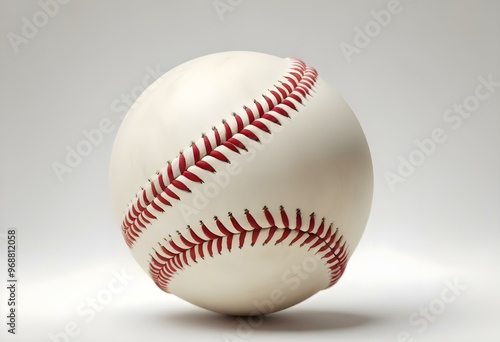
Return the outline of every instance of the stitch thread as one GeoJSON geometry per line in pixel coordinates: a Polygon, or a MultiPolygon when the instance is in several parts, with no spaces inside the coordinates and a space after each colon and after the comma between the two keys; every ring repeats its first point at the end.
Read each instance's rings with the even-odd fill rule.
{"type": "MultiPolygon", "coordinates": [[[[212,163],[216,160],[230,164],[230,153],[240,154],[248,151],[245,141],[260,141],[256,132],[261,131],[268,134],[272,134],[270,127],[274,125],[282,126],[281,120],[290,118],[289,110],[298,111],[297,106],[302,104],[314,89],[317,78],[316,70],[297,59],[290,59],[290,68],[284,77],[259,100],[254,100],[252,104],[244,105],[242,113],[233,113],[209,132],[201,134],[201,138],[191,142],[190,147],[180,152],[176,158],[167,162],[166,166],[156,172],[141,189],[129,204],[122,223],[122,233],[129,247],[133,247],[134,243],[151,222],[157,218],[158,213],[164,212],[180,200],[179,194],[183,192],[191,192],[190,184],[200,184],[204,182],[203,172],[217,173],[212,163]]],[[[333,222],[326,226],[324,217],[318,221],[314,212],[305,221],[300,209],[296,209],[294,217],[289,216],[282,205],[279,209],[279,216],[283,225],[278,227],[274,215],[266,205],[263,209],[268,225],[261,226],[248,209],[244,211],[246,223],[242,224],[229,212],[229,221],[226,225],[216,216],[212,225],[200,221],[200,230],[193,230],[189,225],[181,232],[177,230],[177,236],[168,235],[150,255],[150,274],[157,285],[166,292],[173,277],[186,267],[215,254],[230,253],[233,248],[242,248],[249,243],[253,247],[260,239],[264,239],[263,246],[271,243],[306,246],[321,256],[330,272],[329,286],[335,284],[344,272],[349,253],[346,244],[338,230],[333,228],[333,222]]]]}
{"type": "Polygon", "coordinates": [[[128,210],[122,222],[122,233],[128,246],[132,247],[138,237],[156,217],[155,213],[162,213],[176,201],[180,199],[176,192],[191,192],[188,182],[203,183],[203,178],[193,171],[197,170],[215,173],[215,169],[210,163],[210,157],[229,164],[228,152],[238,153],[242,150],[247,151],[243,137],[260,142],[254,130],[259,130],[271,134],[268,124],[281,125],[280,119],[289,118],[288,110],[298,110],[294,102],[301,104],[313,90],[317,77],[316,69],[307,66],[300,60],[291,58],[291,66],[289,71],[274,89],[269,90],[272,97],[263,94],[264,103],[254,100],[252,108],[248,106],[243,107],[245,113],[241,115],[236,113],[226,120],[222,120],[222,125],[212,128],[212,132],[205,134],[187,149],[183,151],[172,161],[168,161],[166,167],[156,172],[128,206],[128,210]]]}
{"type": "MultiPolygon", "coordinates": [[[[294,228],[287,225],[283,227],[277,227],[273,216],[266,205],[263,210],[270,227],[260,227],[249,211],[245,209],[245,216],[249,224],[249,230],[244,229],[231,213],[227,213],[230,219],[231,226],[225,226],[218,218],[214,217],[215,225],[211,224],[211,230],[204,222],[200,221],[201,230],[203,235],[196,233],[189,225],[184,235],[177,230],[178,236],[165,239],[163,243],[158,242],[159,248],[153,249],[154,253],[150,255],[151,259],[149,271],[152,278],[157,286],[165,292],[169,292],[168,287],[173,277],[192,263],[198,263],[198,257],[204,260],[207,256],[213,257],[215,253],[231,252],[232,248],[236,246],[241,249],[249,242],[252,247],[256,244],[261,234],[268,234],[262,245],[266,245],[274,241],[275,245],[288,242],[288,247],[300,242],[300,247],[309,245],[309,250],[316,250],[315,254],[319,253],[330,271],[329,287],[335,284],[340,278],[345,270],[349,252],[343,237],[336,228],[334,231],[332,222],[325,230],[325,221],[324,217],[317,228],[315,228],[314,213],[311,213],[309,223],[303,222],[301,212],[297,208],[294,228]]],[[[287,217],[285,210],[281,205],[280,210],[281,217],[287,217]]]]}

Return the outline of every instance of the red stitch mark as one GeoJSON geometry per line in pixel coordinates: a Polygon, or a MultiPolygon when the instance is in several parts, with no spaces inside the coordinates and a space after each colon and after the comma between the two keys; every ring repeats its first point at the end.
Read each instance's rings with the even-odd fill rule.
{"type": "Polygon", "coordinates": [[[300,240],[305,233],[306,232],[298,230],[296,236],[289,244],[290,246],[294,244],[296,241],[300,240]]]}
{"type": "Polygon", "coordinates": [[[265,132],[270,134],[271,132],[269,128],[260,120],[255,120],[252,124],[261,130],[265,132]]]}
{"type": "Polygon", "coordinates": [[[179,234],[179,237],[183,244],[184,244],[189,248],[191,248],[195,246],[197,244],[188,240],[181,234],[179,234]]]}
{"type": "Polygon", "coordinates": [[[150,219],[156,219],[156,216],[155,216],[149,212],[150,211],[146,208],[144,211],[145,216],[146,216],[150,219]]]}
{"type": "Polygon", "coordinates": [[[174,179],[171,183],[173,186],[179,189],[187,192],[191,192],[191,191],[187,186],[187,185],[180,181],[176,179],[174,179]]]}
{"type": "Polygon", "coordinates": [[[299,87],[299,86],[295,88],[295,91],[299,92],[301,96],[305,98],[306,96],[307,94],[308,96],[308,91],[305,90],[307,89],[303,87],[299,87]]]}
{"type": "Polygon", "coordinates": [[[289,116],[289,115],[286,110],[280,107],[277,106],[273,108],[273,111],[283,116],[288,118],[289,116]]]}
{"type": "Polygon", "coordinates": [[[307,231],[308,232],[312,232],[315,226],[315,215],[313,212],[310,216],[309,227],[307,231]]]}
{"type": "Polygon", "coordinates": [[[273,217],[268,208],[265,206],[263,209],[266,218],[268,222],[271,227],[275,226],[274,218],[273,217]]]}
{"type": "Polygon", "coordinates": [[[266,96],[267,95],[262,95],[264,98],[269,108],[273,108],[274,106],[274,104],[272,100],[270,100],[272,99],[266,96]]]}
{"type": "MultiPolygon", "coordinates": [[[[297,87],[297,83],[296,80],[290,77],[286,76],[285,78],[291,83],[293,88],[297,87]]],[[[288,88],[287,89],[288,91],[288,88]]]]}
{"type": "Polygon", "coordinates": [[[201,160],[195,164],[195,165],[200,168],[207,171],[214,173],[216,172],[212,165],[211,166],[208,162],[201,160]]]}
{"type": "Polygon", "coordinates": [[[223,143],[223,146],[225,146],[232,151],[236,153],[240,154],[240,152],[238,148],[233,144],[228,141],[227,141],[223,143]]]}
{"type": "MultiPolygon", "coordinates": [[[[299,83],[300,79],[301,81],[302,75],[296,72],[300,72],[304,71],[298,68],[294,68],[293,70],[297,71],[295,72],[290,72],[291,75],[295,77],[295,78],[299,83]]],[[[296,85],[295,89],[297,87],[296,85]]]]}
{"type": "Polygon", "coordinates": [[[233,216],[232,213],[228,213],[228,215],[230,218],[231,223],[233,227],[235,227],[237,231],[241,233],[245,233],[246,231],[238,222],[233,216]]]}
{"type": "Polygon", "coordinates": [[[227,236],[232,235],[232,234],[222,223],[217,217],[214,217],[214,219],[216,223],[217,227],[222,233],[223,234],[227,236]]]}
{"type": "Polygon", "coordinates": [[[233,113],[233,117],[235,118],[237,125],[237,130],[238,132],[242,130],[244,127],[243,118],[235,113],[233,113]]]}
{"type": "Polygon", "coordinates": [[[283,233],[281,237],[277,240],[275,244],[278,244],[284,241],[290,234],[291,230],[289,229],[283,229],[283,233]]]}
{"type": "Polygon", "coordinates": [[[161,251],[166,255],[165,259],[163,259],[159,253],[160,252],[156,252],[159,257],[162,261],[168,261],[168,259],[172,258],[177,254],[171,252],[159,243],[161,251]]]}
{"type": "Polygon", "coordinates": [[[260,229],[256,229],[252,231],[252,239],[251,246],[254,246],[257,241],[258,238],[260,233],[260,229]]]}
{"type": "Polygon", "coordinates": [[[223,122],[225,134],[225,138],[226,140],[231,138],[233,134],[231,128],[226,120],[221,121],[223,122]]]}
{"type": "Polygon", "coordinates": [[[320,226],[318,228],[316,234],[317,232],[317,235],[321,236],[323,232],[324,228],[324,220],[325,222],[324,217],[321,221],[320,226]]]}
{"type": "Polygon", "coordinates": [[[235,146],[243,150],[248,151],[245,145],[240,141],[234,137],[231,137],[227,142],[234,145],[235,146]]]}
{"type": "Polygon", "coordinates": [[[206,258],[204,257],[203,244],[199,244],[197,249],[198,253],[202,259],[206,258]]]}
{"type": "MultiPolygon", "coordinates": [[[[269,90],[271,93],[275,98],[277,103],[279,103],[283,100],[282,99],[279,93],[274,90],[269,90]]],[[[276,87],[279,89],[281,88],[276,87]]]]}
{"type": "Polygon", "coordinates": [[[281,126],[281,124],[277,118],[272,115],[268,114],[264,114],[262,117],[262,118],[267,120],[273,122],[273,123],[278,125],[281,126]]]}
{"type": "MultiPolygon", "coordinates": [[[[219,255],[221,255],[223,250],[223,243],[224,239],[222,237],[217,239],[217,251],[219,255]]],[[[230,235],[231,237],[233,236],[231,235],[230,235]]],[[[226,241],[228,240],[226,239],[225,239],[226,241]]],[[[229,239],[229,236],[228,237],[229,239]]]]}
{"type": "Polygon", "coordinates": [[[260,142],[259,138],[255,135],[255,133],[250,130],[246,128],[242,130],[241,131],[240,133],[246,136],[246,137],[258,142],[260,142]]]}
{"type": "Polygon", "coordinates": [[[183,248],[178,246],[173,240],[169,240],[169,243],[172,248],[176,251],[178,252],[182,252],[184,250],[183,248]]]}
{"type": "Polygon", "coordinates": [[[296,101],[302,104],[302,98],[296,94],[292,93],[289,96],[289,97],[294,99],[296,101]]]}
{"type": "Polygon", "coordinates": [[[211,143],[207,135],[205,134],[203,134],[203,138],[205,149],[205,153],[208,154],[212,151],[212,148],[211,143]]]}
{"type": "Polygon", "coordinates": [[[170,206],[171,206],[171,203],[160,194],[161,195],[157,197],[158,200],[165,205],[170,206]]]}
{"type": "Polygon", "coordinates": [[[296,212],[296,224],[295,229],[300,229],[300,228],[302,225],[302,218],[300,209],[297,209],[296,212]]]}
{"type": "Polygon", "coordinates": [[[285,227],[289,227],[289,222],[288,217],[285,210],[283,206],[280,206],[280,211],[281,217],[283,224],[285,227]]]}
{"type": "MultiPolygon", "coordinates": [[[[207,241],[207,246],[208,252],[211,257],[213,257],[213,241],[215,240],[211,240],[207,241]]],[[[182,267],[177,267],[180,268],[182,267]]]]}
{"type": "Polygon", "coordinates": [[[210,153],[210,157],[211,156],[218,160],[228,163],[230,163],[229,159],[222,153],[220,151],[214,150],[210,153]]]}
{"type": "Polygon", "coordinates": [[[320,245],[324,240],[322,239],[318,236],[318,239],[308,248],[313,249],[320,245]]]}
{"type": "Polygon", "coordinates": [[[219,236],[211,232],[201,220],[200,222],[203,233],[207,236],[207,239],[212,240],[218,238],[219,236]]]}
{"type": "Polygon", "coordinates": [[[201,139],[192,143],[190,147],[180,153],[174,161],[168,161],[165,168],[156,172],[157,176],[153,177],[136,198],[129,206],[122,223],[122,232],[127,243],[131,247],[150,222],[156,218],[156,213],[164,212],[169,207],[173,205],[172,200],[180,200],[179,196],[172,190],[190,192],[190,182],[197,183],[203,183],[203,176],[188,169],[195,167],[202,171],[216,172],[210,161],[205,159],[207,155],[224,162],[229,163],[230,159],[220,147],[224,146],[231,152],[240,153],[241,150],[248,151],[242,137],[256,141],[260,141],[254,130],[262,131],[271,134],[270,124],[281,125],[279,117],[290,117],[288,110],[297,110],[296,103],[302,104],[304,99],[308,96],[317,79],[317,73],[315,69],[307,67],[305,63],[297,59],[291,59],[291,66],[288,71],[273,89],[269,91],[270,96],[263,94],[263,101],[254,100],[252,106],[243,106],[244,114],[233,113],[228,119],[222,121],[221,127],[214,127],[211,132],[202,135],[201,139]],[[236,125],[236,133],[231,129],[236,125]],[[178,178],[184,176],[183,181],[178,178]],[[149,193],[152,198],[148,198],[149,193]]]}
{"type": "Polygon", "coordinates": [[[193,173],[189,171],[185,171],[183,175],[190,180],[194,182],[203,183],[203,180],[193,173]]]}
{"type": "Polygon", "coordinates": [[[179,155],[179,168],[181,175],[186,169],[186,160],[183,153],[181,152],[179,155]]]}
{"type": "Polygon", "coordinates": [[[254,115],[251,109],[245,106],[243,107],[247,114],[249,121],[249,122],[253,122],[255,119],[254,115]]]}
{"type": "Polygon", "coordinates": [[[200,152],[198,146],[193,142],[192,141],[191,148],[193,152],[193,155],[194,163],[197,163],[200,159],[200,152]]]}
{"type": "Polygon", "coordinates": [[[171,162],[169,160],[167,168],[167,174],[169,182],[171,183],[174,179],[173,171],[171,162]]]}
{"type": "Polygon", "coordinates": [[[249,210],[246,209],[245,211],[245,215],[248,222],[252,228],[258,230],[262,228],[257,222],[254,218],[249,211],[249,210]]]}
{"type": "Polygon", "coordinates": [[[300,247],[302,247],[307,244],[311,243],[313,240],[317,238],[317,236],[311,233],[306,239],[305,241],[301,243],[300,247]]]}
{"type": "Polygon", "coordinates": [[[215,139],[216,146],[217,146],[221,145],[221,139],[218,129],[215,127],[213,127],[213,128],[215,139]]]}
{"type": "MultiPolygon", "coordinates": [[[[152,199],[151,204],[158,195],[159,197],[159,194],[156,188],[156,186],[153,182],[151,188],[153,196],[153,201],[152,199]]],[[[148,181],[152,182],[151,180],[148,181]]]]}
{"type": "Polygon", "coordinates": [[[284,99],[281,103],[287,106],[296,111],[297,111],[297,109],[294,103],[289,100],[284,99]]]}
{"type": "Polygon", "coordinates": [[[163,174],[159,173],[157,179],[159,185],[161,190],[164,191],[167,186],[165,183],[163,178],[164,176],[163,174]]]}
{"type": "Polygon", "coordinates": [[[142,198],[145,204],[144,208],[145,207],[147,207],[147,204],[148,206],[150,202],[148,198],[147,199],[147,194],[144,190],[143,192],[143,194],[142,198]]]}
{"type": "Polygon", "coordinates": [[[259,101],[254,100],[254,104],[256,105],[258,112],[259,116],[261,117],[263,116],[265,112],[262,106],[259,101]]]}
{"type": "MultiPolygon", "coordinates": [[[[324,217],[318,227],[311,229],[315,215],[312,213],[306,230],[302,229],[302,220],[297,221],[300,225],[292,228],[288,226],[280,228],[274,225],[275,220],[272,213],[266,206],[263,210],[270,227],[261,227],[250,212],[245,210],[246,223],[251,227],[250,231],[243,229],[240,223],[229,213],[231,225],[237,232],[233,232],[216,217],[214,217],[215,226],[212,225],[211,229],[202,222],[200,224],[205,238],[198,235],[188,226],[184,233],[177,233],[185,248],[174,242],[172,237],[165,239],[165,246],[161,245],[159,250],[150,255],[151,259],[149,269],[154,282],[164,291],[169,292],[168,287],[174,277],[188,265],[191,261],[197,263],[198,258],[205,259],[204,246],[211,258],[215,253],[220,254],[232,251],[234,237],[238,237],[238,247],[243,248],[247,242],[246,235],[251,232],[250,246],[254,246],[260,238],[260,234],[266,232],[267,236],[262,244],[266,245],[274,241],[275,245],[286,242],[293,231],[296,236],[287,243],[289,247],[302,240],[300,247],[309,246],[309,251],[321,246],[316,252],[324,261],[330,274],[328,287],[334,285],[344,272],[349,253],[342,236],[338,232],[338,228],[333,234],[327,233],[324,237],[320,237],[324,229],[324,217]],[[281,236],[275,234],[281,230],[281,236]]],[[[282,218],[283,223],[288,222],[286,213],[283,207],[280,207],[278,215],[282,218]]],[[[332,231],[332,223],[327,230],[332,231]]],[[[300,216],[300,209],[295,212],[300,216]]]]}
{"type": "MultiPolygon", "coordinates": [[[[281,87],[276,86],[276,88],[280,93],[282,97],[282,98],[286,98],[287,94],[292,92],[292,88],[287,84],[280,81],[281,87]],[[284,87],[285,89],[281,88],[284,87]]],[[[277,101],[280,102],[282,101],[277,101]]]]}
{"type": "Polygon", "coordinates": [[[226,239],[227,243],[226,248],[229,252],[231,252],[232,246],[233,234],[229,234],[231,235],[227,235],[227,241],[226,239]]]}
{"type": "Polygon", "coordinates": [[[269,228],[269,233],[267,238],[264,242],[263,245],[265,245],[269,243],[273,237],[278,228],[275,226],[271,226],[270,230],[269,228]]]}
{"type": "Polygon", "coordinates": [[[244,245],[245,238],[247,233],[246,231],[242,231],[244,232],[240,233],[239,238],[239,246],[237,246],[241,249],[244,245]]]}
{"type": "Polygon", "coordinates": [[[193,248],[192,248],[188,251],[190,251],[190,256],[192,260],[196,263],[197,263],[197,259],[196,250],[193,248]]]}
{"type": "Polygon", "coordinates": [[[157,204],[156,203],[154,200],[152,203],[152,207],[159,212],[164,212],[164,209],[157,204]]]}
{"type": "Polygon", "coordinates": [[[191,227],[188,226],[188,229],[190,234],[194,241],[198,243],[199,244],[200,244],[205,241],[206,240],[204,240],[197,235],[191,228],[191,227]]]}

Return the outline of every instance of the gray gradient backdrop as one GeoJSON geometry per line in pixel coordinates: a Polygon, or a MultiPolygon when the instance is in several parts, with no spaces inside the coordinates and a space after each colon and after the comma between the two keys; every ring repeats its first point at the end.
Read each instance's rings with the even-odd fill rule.
{"type": "Polygon", "coordinates": [[[487,99],[478,100],[475,93],[480,77],[500,83],[500,3],[496,1],[399,1],[316,1],[213,0],[171,1],[72,1],[54,6],[55,1],[0,1],[1,44],[0,69],[0,189],[0,340],[10,341],[282,341],[499,341],[500,188],[500,86],[493,85],[487,99]],[[133,261],[112,215],[108,187],[108,164],[112,143],[129,98],[133,98],[160,73],[194,57],[225,50],[252,50],[282,56],[297,56],[316,67],[323,78],[336,87],[352,107],[366,133],[374,161],[375,188],[372,213],[364,236],[340,284],[286,311],[254,323],[205,312],[159,290],[133,261]],[[7,333],[6,232],[11,227],[18,228],[18,324],[16,336],[7,333]],[[107,128],[90,152],[58,178],[53,163],[64,163],[68,149],[85,146],[84,130],[93,131],[101,125],[107,128]],[[447,139],[422,159],[415,141],[430,138],[437,128],[447,139]],[[401,158],[419,163],[391,188],[386,178],[388,172],[397,173],[401,158]],[[474,110],[459,122],[453,105],[464,103],[474,110]],[[375,21],[376,13],[389,7],[395,11],[382,25],[375,21]],[[357,50],[349,55],[341,51],[348,45],[357,50]],[[367,30],[370,35],[362,39],[359,32],[367,30]]]}

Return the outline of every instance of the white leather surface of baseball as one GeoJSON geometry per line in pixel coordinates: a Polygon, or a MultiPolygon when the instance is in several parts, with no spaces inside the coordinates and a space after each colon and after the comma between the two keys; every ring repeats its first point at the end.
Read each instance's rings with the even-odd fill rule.
{"type": "Polygon", "coordinates": [[[157,80],[139,97],[123,120],[114,144],[110,164],[110,183],[113,203],[126,241],[135,259],[161,289],[201,307],[224,314],[243,315],[265,314],[290,307],[335,284],[340,278],[363,233],[370,211],[373,186],[372,165],[368,145],[360,125],[350,108],[339,95],[318,76],[316,71],[298,59],[277,57],[253,52],[223,52],[194,59],[171,70],[157,80]]]}

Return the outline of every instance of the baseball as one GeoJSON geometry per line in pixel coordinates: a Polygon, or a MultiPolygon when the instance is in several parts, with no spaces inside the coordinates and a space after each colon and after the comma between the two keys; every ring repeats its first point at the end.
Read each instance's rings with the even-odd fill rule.
{"type": "Polygon", "coordinates": [[[125,116],[115,140],[110,161],[110,183],[112,199],[124,238],[134,257],[160,289],[208,310],[231,315],[261,315],[288,308],[337,283],[362,235],[370,212],[373,184],[371,157],[363,131],[353,112],[339,94],[322,80],[314,68],[295,58],[282,58],[254,52],[223,52],[197,58],[175,67],[158,79],[142,93],[125,116]]]}

